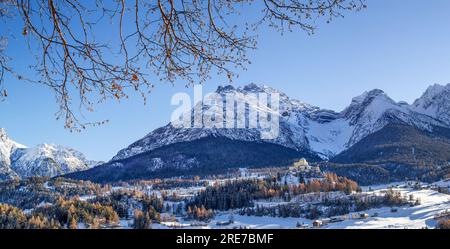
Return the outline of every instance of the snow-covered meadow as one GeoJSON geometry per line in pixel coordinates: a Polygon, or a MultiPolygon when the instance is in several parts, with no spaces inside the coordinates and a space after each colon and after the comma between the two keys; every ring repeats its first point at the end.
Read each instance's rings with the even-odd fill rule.
{"type": "MultiPolygon", "coordinates": [[[[402,182],[380,185],[367,186],[363,187],[363,191],[368,194],[380,194],[390,188],[395,191],[399,191],[403,196],[408,196],[413,195],[415,199],[419,199],[421,204],[414,206],[395,207],[395,211],[389,207],[374,208],[357,213],[352,213],[340,217],[346,217],[343,221],[324,224],[319,228],[326,229],[412,229],[435,228],[437,222],[434,218],[437,214],[450,210],[450,195],[437,192],[432,186],[450,187],[450,181],[441,181],[433,184],[419,184],[424,188],[417,188],[412,184],[400,183],[402,182]],[[367,218],[360,218],[359,213],[368,214],[367,218]]],[[[187,221],[169,222],[158,224],[154,224],[153,228],[159,229],[174,228],[217,229],[249,228],[260,229],[281,229],[304,228],[313,228],[313,220],[302,218],[286,218],[263,216],[252,216],[240,215],[232,211],[227,211],[223,212],[218,212],[210,222],[206,223],[200,223],[193,226],[187,221]],[[229,223],[231,215],[234,222],[229,223]]],[[[271,206],[284,203],[282,202],[259,201],[257,205],[271,206]]]]}

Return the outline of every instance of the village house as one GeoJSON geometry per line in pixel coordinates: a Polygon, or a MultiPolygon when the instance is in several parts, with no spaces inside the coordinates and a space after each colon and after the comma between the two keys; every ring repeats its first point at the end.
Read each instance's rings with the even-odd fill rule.
{"type": "Polygon", "coordinates": [[[323,224],[321,220],[314,220],[313,223],[312,222],[314,228],[320,228],[322,225],[323,224]]]}

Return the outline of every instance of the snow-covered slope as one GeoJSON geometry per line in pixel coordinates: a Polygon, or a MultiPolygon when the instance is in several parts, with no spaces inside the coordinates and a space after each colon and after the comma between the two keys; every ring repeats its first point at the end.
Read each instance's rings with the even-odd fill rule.
{"type": "Polygon", "coordinates": [[[10,139],[3,128],[0,128],[0,180],[15,178],[35,176],[49,176],[51,177],[64,174],[88,169],[96,164],[95,162],[87,160],[83,154],[73,149],[57,145],[42,144],[32,148],[28,148],[10,139]]]}
{"type": "Polygon", "coordinates": [[[450,126],[450,83],[445,86],[436,84],[429,87],[422,96],[413,103],[412,108],[414,111],[433,117],[450,126]]]}
{"type": "MultiPolygon", "coordinates": [[[[329,158],[347,149],[365,137],[381,129],[387,124],[394,120],[399,121],[423,130],[432,131],[434,126],[450,127],[450,85],[444,86],[435,85],[429,88],[425,94],[412,105],[402,102],[396,102],[387,96],[382,90],[376,89],[354,98],[349,106],[339,113],[319,108],[294,99],[290,99],[287,95],[267,86],[260,86],[252,84],[241,87],[225,86],[219,87],[216,92],[221,95],[233,95],[236,99],[243,98],[251,93],[278,93],[280,97],[279,112],[269,108],[262,109],[250,101],[246,109],[267,112],[278,115],[280,128],[279,136],[274,139],[264,141],[299,150],[308,149],[323,158],[329,158]]],[[[205,128],[187,129],[176,128],[170,123],[165,126],[157,129],[119,152],[111,161],[124,159],[132,156],[174,143],[190,141],[209,136],[224,137],[236,140],[249,141],[261,141],[260,129],[209,129],[205,128]]],[[[208,110],[210,106],[203,106],[202,108],[208,110]]]]}
{"type": "Polygon", "coordinates": [[[5,166],[9,166],[10,164],[10,158],[16,149],[21,148],[25,148],[25,146],[18,143],[10,139],[7,135],[5,129],[1,128],[0,129],[0,167],[5,166]]]}
{"type": "MultiPolygon", "coordinates": [[[[291,101],[286,95],[266,86],[261,87],[254,84],[251,84],[241,88],[235,88],[232,86],[219,87],[216,92],[224,96],[226,95],[230,96],[237,101],[244,99],[251,103],[245,107],[246,112],[253,110],[260,110],[256,103],[245,94],[254,93],[265,93],[270,94],[276,92],[280,94],[280,112],[275,112],[269,108],[265,108],[264,111],[280,116],[286,115],[280,119],[280,135],[275,139],[266,141],[282,145],[289,148],[298,149],[305,148],[307,141],[301,124],[296,124],[304,117],[296,115],[310,112],[319,108],[297,101],[291,101]]],[[[127,148],[120,151],[112,160],[122,159],[167,145],[179,142],[184,142],[191,141],[210,136],[219,137],[226,137],[234,140],[251,141],[261,141],[261,130],[256,128],[240,129],[202,128],[176,128],[170,123],[167,125],[155,130],[140,140],[134,143],[127,148]]],[[[235,114],[235,120],[239,122],[244,116],[235,114]]],[[[204,105],[203,110],[210,110],[210,106],[204,105]]],[[[214,115],[210,112],[207,112],[203,115],[214,115]]]]}
{"type": "Polygon", "coordinates": [[[431,131],[433,126],[447,126],[433,117],[416,112],[407,104],[403,102],[396,102],[389,97],[381,90],[376,89],[371,91],[366,92],[359,96],[354,98],[349,106],[341,112],[341,117],[349,122],[350,129],[352,134],[344,147],[348,148],[367,136],[379,130],[394,119],[416,127],[422,130],[431,131]]]}
{"type": "Polygon", "coordinates": [[[11,158],[11,169],[13,170],[22,177],[39,176],[55,176],[88,169],[89,167],[83,154],[73,149],[57,145],[42,144],[32,148],[19,149],[15,151],[11,158]]]}

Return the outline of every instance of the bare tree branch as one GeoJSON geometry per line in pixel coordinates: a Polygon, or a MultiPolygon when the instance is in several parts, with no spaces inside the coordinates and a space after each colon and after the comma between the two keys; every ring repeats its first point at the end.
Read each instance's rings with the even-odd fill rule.
{"type": "MultiPolygon", "coordinates": [[[[268,25],[280,31],[291,30],[297,27],[310,34],[314,32],[318,20],[323,16],[328,22],[348,11],[357,11],[365,8],[364,0],[193,0],[162,0],[142,1],[138,0],[90,1],[68,0],[0,0],[0,19],[5,22],[18,18],[24,24],[20,34],[25,36],[35,55],[35,61],[31,66],[38,74],[37,78],[30,81],[47,86],[55,93],[59,109],[56,117],[64,119],[66,128],[78,131],[89,125],[98,125],[107,121],[93,122],[84,122],[82,110],[93,111],[95,104],[111,99],[120,100],[128,97],[133,92],[139,93],[145,101],[153,86],[149,79],[156,76],[161,81],[173,82],[178,79],[185,80],[186,85],[205,82],[213,72],[226,75],[230,81],[236,76],[236,69],[244,69],[249,62],[245,52],[256,47],[257,28],[262,25],[268,25]],[[119,44],[112,44],[96,34],[105,22],[109,22],[112,29],[106,34],[118,36],[119,44]],[[250,7],[262,14],[255,20],[241,16],[239,10],[250,7]],[[242,17],[249,20],[243,23],[239,21],[242,17]],[[79,110],[74,109],[78,104],[79,110]]],[[[0,36],[0,97],[6,97],[4,78],[7,73],[23,80],[8,64],[9,59],[6,55],[8,34],[0,36]]]]}

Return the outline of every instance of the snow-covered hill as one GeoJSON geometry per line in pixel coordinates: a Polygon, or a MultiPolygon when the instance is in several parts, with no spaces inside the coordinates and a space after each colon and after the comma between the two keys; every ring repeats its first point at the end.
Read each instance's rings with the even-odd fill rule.
{"type": "MultiPolygon", "coordinates": [[[[280,104],[278,112],[270,108],[262,110],[254,103],[250,101],[246,109],[276,113],[280,120],[280,132],[277,138],[263,141],[273,143],[297,150],[303,150],[307,149],[325,159],[330,158],[349,148],[365,137],[381,129],[393,120],[397,120],[422,130],[431,131],[435,126],[450,127],[450,84],[446,86],[435,85],[430,87],[412,106],[404,102],[396,102],[386,95],[382,90],[376,89],[365,93],[352,99],[351,104],[341,112],[337,112],[320,108],[295,99],[291,99],[285,94],[267,86],[261,86],[250,84],[245,86],[236,88],[232,86],[222,86],[217,89],[216,93],[223,95],[234,95],[236,100],[250,93],[263,93],[270,94],[275,92],[280,95],[280,104]]],[[[250,141],[261,141],[261,129],[217,129],[213,128],[179,129],[170,123],[165,126],[157,129],[119,152],[111,161],[121,160],[129,157],[174,143],[191,141],[206,137],[224,137],[235,140],[250,141]]],[[[211,106],[203,106],[202,109],[209,109],[211,106]]]]}
{"type": "Polygon", "coordinates": [[[0,180],[4,180],[14,178],[18,178],[36,176],[49,176],[51,177],[64,174],[88,169],[98,163],[96,162],[87,160],[83,154],[73,149],[58,145],[42,144],[32,148],[28,148],[10,139],[3,128],[0,128],[0,180]]]}

